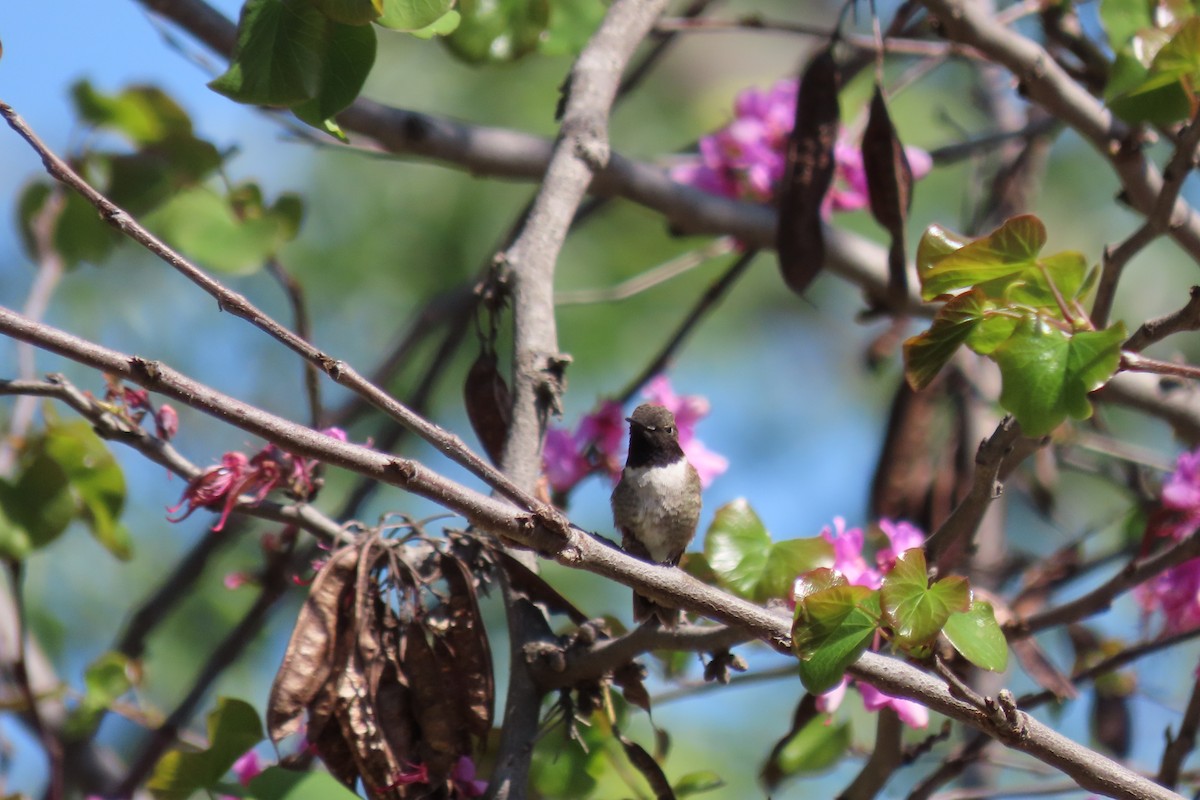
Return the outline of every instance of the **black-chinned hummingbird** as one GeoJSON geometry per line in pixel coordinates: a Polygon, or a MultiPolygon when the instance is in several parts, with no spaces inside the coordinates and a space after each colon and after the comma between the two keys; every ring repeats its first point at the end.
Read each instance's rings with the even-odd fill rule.
{"type": "MultiPolygon", "coordinates": [[[[630,424],[628,457],[620,479],[612,494],[611,501],[615,526],[622,534],[622,548],[631,555],[653,563],[675,566],[694,536],[701,510],[701,483],[698,473],[686,458],[680,444],[674,415],[663,406],[642,404],[626,419],[630,424]]],[[[668,627],[677,626],[680,614],[678,610],[663,606],[634,592],[634,618],[638,623],[655,617],[668,627]]]]}

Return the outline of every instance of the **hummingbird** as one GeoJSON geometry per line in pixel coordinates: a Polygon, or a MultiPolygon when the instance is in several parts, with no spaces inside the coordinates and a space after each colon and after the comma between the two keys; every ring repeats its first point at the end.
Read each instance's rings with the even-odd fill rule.
{"type": "MultiPolygon", "coordinates": [[[[687,459],[681,447],[674,414],[663,406],[643,403],[627,419],[630,425],[628,457],[620,479],[610,498],[615,526],[622,534],[622,548],[629,554],[649,562],[675,566],[694,536],[701,510],[701,481],[696,470],[687,459]]],[[[640,622],[655,618],[668,627],[677,626],[680,616],[678,610],[665,607],[635,592],[633,600],[634,620],[640,622]]]]}

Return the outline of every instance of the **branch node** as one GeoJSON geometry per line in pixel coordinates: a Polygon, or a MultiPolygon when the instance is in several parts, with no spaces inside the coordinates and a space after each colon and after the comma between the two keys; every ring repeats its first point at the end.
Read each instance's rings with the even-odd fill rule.
{"type": "Polygon", "coordinates": [[[145,385],[155,386],[160,382],[162,371],[160,362],[153,360],[145,359],[139,356],[132,356],[129,360],[130,367],[133,373],[139,376],[137,381],[145,385]]]}

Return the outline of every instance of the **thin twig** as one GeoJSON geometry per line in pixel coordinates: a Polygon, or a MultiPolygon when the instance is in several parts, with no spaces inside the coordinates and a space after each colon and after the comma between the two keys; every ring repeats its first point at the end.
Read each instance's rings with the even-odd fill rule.
{"type": "Polygon", "coordinates": [[[1116,248],[1105,248],[1102,270],[1097,287],[1091,316],[1098,329],[1106,326],[1122,272],[1130,260],[1159,236],[1183,223],[1177,204],[1184,182],[1196,164],[1197,148],[1200,143],[1200,108],[1197,108],[1178,140],[1174,153],[1164,169],[1159,195],[1140,227],[1116,248]]]}
{"type": "Polygon", "coordinates": [[[422,418],[377,386],[369,382],[348,364],[323,352],[260,310],[243,295],[230,290],[152,234],[132,217],[91,186],[64,161],[51,151],[10,106],[0,102],[0,115],[41,157],[49,175],[77,192],[98,209],[104,220],[124,235],[147,249],[215,299],[219,308],[247,321],[313,364],[335,381],[360,395],[434,446],[440,452],[466,468],[524,508],[531,510],[541,509],[542,504],[480,456],[469,449],[458,436],[422,418]]]}
{"type": "Polygon", "coordinates": [[[617,401],[624,405],[647,383],[656,375],[666,370],[685,340],[708,312],[712,310],[745,272],[757,254],[758,250],[747,250],[705,291],[680,324],[673,335],[643,370],[623,389],[617,401]]]}
{"type": "Polygon", "coordinates": [[[1189,291],[1189,300],[1185,306],[1175,312],[1144,322],[1122,346],[1122,349],[1129,352],[1140,352],[1150,345],[1177,333],[1189,331],[1200,330],[1200,286],[1192,286],[1189,291]]]}
{"type": "MultiPolygon", "coordinates": [[[[281,285],[292,309],[293,319],[293,326],[298,336],[308,342],[312,341],[312,329],[303,287],[284,267],[278,259],[272,258],[267,261],[267,270],[281,285]]],[[[311,361],[305,361],[303,365],[303,380],[309,407],[309,424],[315,428],[321,426],[324,414],[321,399],[319,371],[311,361]]]]}
{"type": "Polygon", "coordinates": [[[42,746],[47,760],[48,785],[45,795],[45,800],[62,800],[65,796],[65,776],[63,754],[63,745],[56,731],[50,726],[41,713],[40,700],[34,690],[30,680],[27,656],[27,622],[23,586],[23,562],[16,559],[5,559],[4,564],[7,569],[13,602],[13,624],[15,651],[9,664],[13,679],[24,701],[25,711],[42,746]]]}
{"type": "Polygon", "coordinates": [[[241,654],[260,631],[269,613],[290,587],[288,576],[296,566],[306,561],[307,553],[283,552],[275,555],[266,571],[258,597],[239,622],[218,644],[193,681],[190,689],[161,726],[154,730],[133,761],[127,773],[118,786],[107,794],[117,797],[132,797],[162,756],[176,741],[180,732],[189,722],[214,682],[241,654]]]}
{"type": "Polygon", "coordinates": [[[1178,731],[1173,737],[1168,730],[1167,737],[1167,744],[1164,750],[1156,780],[1159,784],[1173,789],[1178,783],[1182,765],[1195,746],[1197,731],[1200,726],[1200,679],[1194,682],[1191,695],[1178,731]]]}
{"type": "Polygon", "coordinates": [[[1121,357],[1121,369],[1130,371],[1164,375],[1192,380],[1200,380],[1200,367],[1158,360],[1135,353],[1122,352],[1121,357]]]}
{"type": "Polygon", "coordinates": [[[668,261],[656,266],[614,286],[594,289],[583,289],[558,292],[555,297],[555,303],[558,307],[577,305],[613,302],[627,299],[686,273],[712,259],[731,251],[734,246],[734,241],[724,236],[703,247],[686,252],[668,261]]]}

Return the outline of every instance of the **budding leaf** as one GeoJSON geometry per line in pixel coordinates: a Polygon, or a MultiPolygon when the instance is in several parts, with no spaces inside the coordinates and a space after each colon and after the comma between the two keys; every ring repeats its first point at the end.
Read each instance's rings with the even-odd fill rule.
{"type": "Polygon", "coordinates": [[[994,351],[993,356],[1000,368],[1002,377],[1001,405],[1018,419],[1026,435],[1037,437],[1048,434],[1069,416],[1079,420],[1089,418],[1093,410],[1087,395],[1105,384],[1116,372],[1120,359],[1120,347],[1127,335],[1121,322],[1101,331],[1081,331],[1069,333],[1056,326],[1035,319],[1026,319],[1019,324],[1009,338],[994,351]]]}
{"type": "Polygon", "coordinates": [[[878,629],[879,610],[879,593],[863,586],[834,585],[797,598],[796,613],[792,631],[793,649],[800,659],[799,672],[804,686],[813,694],[824,693],[839,683],[848,667],[867,649],[878,629]]]}
{"type": "Polygon", "coordinates": [[[880,591],[880,603],[884,622],[892,629],[899,644],[904,647],[913,647],[927,644],[936,636],[952,613],[966,611],[971,603],[970,590],[965,578],[954,576],[940,579],[931,586],[928,581],[925,554],[919,547],[903,552],[897,559],[894,567],[884,579],[880,591]]]}
{"type": "Polygon", "coordinates": [[[973,600],[968,611],[951,614],[941,630],[953,647],[970,662],[981,668],[1001,673],[1007,666],[1008,650],[1006,639],[995,617],[993,607],[987,601],[973,600]]]}

